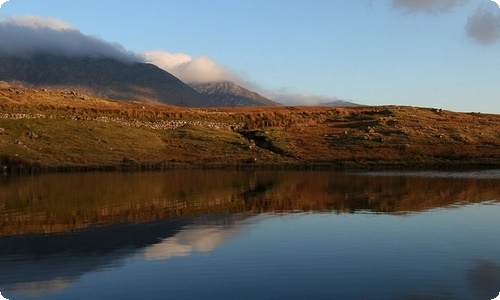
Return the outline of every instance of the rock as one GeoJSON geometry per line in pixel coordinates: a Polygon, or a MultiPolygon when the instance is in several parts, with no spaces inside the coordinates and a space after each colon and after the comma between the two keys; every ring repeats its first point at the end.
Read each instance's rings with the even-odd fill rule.
{"type": "Polygon", "coordinates": [[[6,132],[4,128],[0,128],[0,135],[5,134],[5,132],[6,132]]]}
{"type": "Polygon", "coordinates": [[[27,133],[29,138],[32,139],[37,139],[39,138],[38,134],[37,134],[33,132],[29,132],[27,133]]]}

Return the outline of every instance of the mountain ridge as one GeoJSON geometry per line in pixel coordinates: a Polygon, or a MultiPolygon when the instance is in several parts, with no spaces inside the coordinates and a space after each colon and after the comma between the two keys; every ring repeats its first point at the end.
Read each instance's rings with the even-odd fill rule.
{"type": "Polygon", "coordinates": [[[210,102],[211,106],[226,106],[230,107],[247,106],[277,106],[282,105],[263,96],[255,92],[249,90],[231,81],[214,81],[216,82],[198,83],[200,82],[187,83],[201,94],[210,102]]]}
{"type": "Polygon", "coordinates": [[[126,63],[110,58],[72,57],[43,53],[39,53],[27,58],[0,55],[0,80],[11,82],[21,82],[28,86],[39,88],[50,88],[69,89],[93,96],[121,100],[130,100],[144,102],[157,102],[181,106],[204,106],[206,102],[203,96],[171,74],[152,64],[136,62],[126,63]]]}
{"type": "Polygon", "coordinates": [[[328,106],[343,107],[347,107],[362,106],[359,104],[348,101],[342,100],[334,100],[336,101],[324,102],[319,104],[318,106],[328,106]]]}
{"type": "Polygon", "coordinates": [[[117,100],[127,100],[143,102],[157,102],[171,105],[189,107],[232,107],[255,106],[274,106],[281,105],[257,93],[242,87],[231,81],[224,81],[204,83],[193,83],[187,84],[168,72],[153,64],[137,62],[125,62],[110,58],[100,58],[85,56],[74,56],[58,55],[40,52],[28,57],[18,57],[0,53],[0,80],[21,86],[36,88],[66,89],[91,96],[117,100]]]}

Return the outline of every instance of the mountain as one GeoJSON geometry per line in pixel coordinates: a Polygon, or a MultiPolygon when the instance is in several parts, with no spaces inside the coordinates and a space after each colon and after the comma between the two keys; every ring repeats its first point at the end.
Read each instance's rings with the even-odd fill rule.
{"type": "Polygon", "coordinates": [[[200,83],[190,83],[189,85],[205,97],[209,104],[206,106],[212,106],[217,107],[224,106],[228,107],[257,106],[279,106],[280,104],[242,87],[230,81],[224,81],[220,82],[200,83]]]}
{"type": "Polygon", "coordinates": [[[282,93],[275,93],[269,96],[272,100],[286,105],[295,106],[318,106],[329,107],[327,106],[336,107],[346,107],[361,106],[358,104],[338,99],[337,97],[328,97],[316,95],[306,94],[282,93]]]}
{"type": "Polygon", "coordinates": [[[169,73],[152,64],[140,63],[128,63],[108,58],[78,57],[70,57],[43,53],[39,53],[27,58],[0,55],[0,80],[11,82],[20,82],[25,85],[35,87],[67,89],[94,96],[120,100],[131,100],[143,102],[159,102],[167,104],[182,106],[207,106],[206,99],[196,91],[169,73]]]}
{"type": "Polygon", "coordinates": [[[326,106],[343,107],[347,107],[360,106],[360,104],[357,104],[352,102],[341,100],[337,100],[333,101],[324,103],[320,103],[319,106],[326,106]]]}

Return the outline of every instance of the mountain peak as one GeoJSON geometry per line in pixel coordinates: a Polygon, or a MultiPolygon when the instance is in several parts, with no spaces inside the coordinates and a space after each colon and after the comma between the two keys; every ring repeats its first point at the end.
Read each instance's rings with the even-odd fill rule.
{"type": "Polygon", "coordinates": [[[280,104],[262,96],[260,94],[251,91],[231,81],[215,81],[217,82],[197,83],[190,83],[188,84],[205,97],[208,102],[208,106],[279,106],[280,104]]]}

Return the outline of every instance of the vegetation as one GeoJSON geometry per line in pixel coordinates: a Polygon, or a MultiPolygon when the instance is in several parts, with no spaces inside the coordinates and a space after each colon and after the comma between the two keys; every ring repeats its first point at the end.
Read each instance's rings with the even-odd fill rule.
{"type": "Polygon", "coordinates": [[[500,116],[495,114],[459,113],[437,109],[396,106],[335,108],[329,107],[269,107],[206,109],[183,108],[158,104],[114,101],[96,98],[69,91],[24,89],[2,85],[0,89],[0,165],[8,171],[111,169],[156,169],[178,167],[270,168],[285,167],[290,168],[399,167],[460,166],[458,165],[500,167],[500,116]]]}

